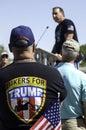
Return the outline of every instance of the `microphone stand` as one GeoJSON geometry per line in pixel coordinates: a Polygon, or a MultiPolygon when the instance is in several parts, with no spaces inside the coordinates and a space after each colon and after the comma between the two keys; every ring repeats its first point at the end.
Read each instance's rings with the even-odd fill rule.
{"type": "Polygon", "coordinates": [[[42,38],[49,27],[50,26],[47,26],[41,36],[37,42],[36,47],[37,47],[39,42],[42,38]]]}

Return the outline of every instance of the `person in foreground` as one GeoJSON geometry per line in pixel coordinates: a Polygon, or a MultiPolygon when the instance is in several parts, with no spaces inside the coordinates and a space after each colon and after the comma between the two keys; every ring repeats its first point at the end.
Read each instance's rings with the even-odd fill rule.
{"type": "Polygon", "coordinates": [[[82,72],[81,71],[76,69],[73,64],[74,64],[75,59],[78,57],[79,53],[80,47],[77,41],[76,41],[72,39],[64,42],[62,48],[62,62],[59,63],[56,67],[56,68],[60,73],[64,81],[64,83],[66,87],[68,94],[67,92],[67,96],[64,100],[61,109],[62,126],[62,130],[86,130],[86,74],[82,72]]]}
{"type": "Polygon", "coordinates": [[[58,92],[60,92],[60,101],[62,102],[66,96],[67,92],[60,74],[56,69],[52,68],[36,62],[34,58],[35,48],[35,41],[33,33],[30,27],[24,26],[25,25],[20,25],[20,26],[13,28],[11,32],[10,39],[9,48],[10,50],[13,54],[14,58],[13,63],[12,63],[5,68],[1,69],[0,72],[0,130],[29,130],[33,125],[46,110],[54,103],[57,98],[58,92]]]}

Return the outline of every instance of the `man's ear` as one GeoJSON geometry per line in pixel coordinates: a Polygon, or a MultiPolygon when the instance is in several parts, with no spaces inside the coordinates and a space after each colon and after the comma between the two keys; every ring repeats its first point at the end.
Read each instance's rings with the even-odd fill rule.
{"type": "Polygon", "coordinates": [[[11,44],[8,44],[8,45],[10,52],[12,52],[12,48],[11,44]]]}
{"type": "Polygon", "coordinates": [[[35,52],[36,48],[35,44],[33,44],[33,52],[35,52]]]}
{"type": "Polygon", "coordinates": [[[79,52],[77,55],[77,58],[79,58],[79,52]]]}
{"type": "Polygon", "coordinates": [[[79,61],[79,53],[77,53],[76,58],[76,59],[74,60],[79,61]]]}

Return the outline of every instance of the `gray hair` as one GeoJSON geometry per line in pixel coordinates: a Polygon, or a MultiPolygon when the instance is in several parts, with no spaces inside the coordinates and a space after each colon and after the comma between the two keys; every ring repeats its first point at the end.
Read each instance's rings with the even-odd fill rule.
{"type": "MultiPolygon", "coordinates": [[[[30,45],[32,46],[18,48],[16,47],[12,47],[14,51],[18,54],[25,52],[23,51],[33,52],[35,44],[30,45]]],[[[26,44],[26,41],[24,40],[18,40],[18,42],[17,40],[18,44],[26,44]]]]}
{"type": "Polygon", "coordinates": [[[77,58],[79,54],[79,52],[69,51],[71,50],[65,50],[63,47],[62,49],[62,60],[65,61],[69,62],[77,59],[77,58]]]}

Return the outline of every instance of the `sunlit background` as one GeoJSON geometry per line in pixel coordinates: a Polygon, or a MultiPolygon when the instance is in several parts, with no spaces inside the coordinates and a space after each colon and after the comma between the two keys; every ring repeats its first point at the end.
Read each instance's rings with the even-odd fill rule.
{"type": "Polygon", "coordinates": [[[19,25],[24,25],[29,26],[31,27],[33,32],[34,32],[35,40],[36,44],[38,41],[38,48],[41,48],[47,51],[51,52],[52,48],[54,44],[54,31],[57,24],[57,23],[54,22],[52,16],[52,8],[56,6],[59,6],[63,8],[64,9],[66,18],[72,19],[74,23],[75,23],[78,35],[79,41],[81,45],[86,43],[86,0],[80,1],[82,0],[0,0],[0,45],[2,45],[7,49],[10,56],[11,58],[12,56],[13,55],[9,52],[8,47],[9,40],[11,29],[19,25]],[[46,29],[47,25],[50,28],[46,29]]]}

